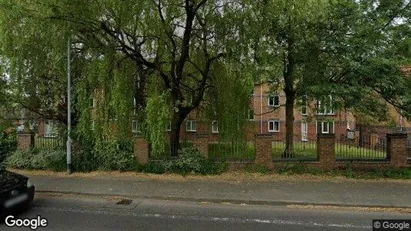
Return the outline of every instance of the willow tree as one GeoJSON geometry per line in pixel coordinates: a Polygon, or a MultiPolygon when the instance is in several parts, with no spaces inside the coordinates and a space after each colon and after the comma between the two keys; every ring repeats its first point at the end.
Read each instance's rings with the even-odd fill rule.
{"type": "Polygon", "coordinates": [[[294,108],[299,97],[306,96],[311,100],[329,95],[333,96],[333,108],[338,109],[346,108],[376,113],[375,108],[384,109],[387,102],[410,112],[409,100],[399,94],[410,94],[404,88],[406,81],[399,70],[405,54],[400,55],[400,47],[407,47],[409,43],[407,36],[410,30],[409,21],[410,1],[363,1],[347,0],[325,1],[272,0],[270,1],[258,1],[258,7],[254,9],[253,17],[259,22],[255,29],[259,31],[259,35],[255,39],[253,45],[259,65],[269,67],[272,72],[271,79],[279,84],[274,84],[272,91],[284,91],[286,98],[285,108],[286,114],[286,147],[284,152],[286,156],[293,156],[294,108]],[[377,98],[381,100],[377,105],[377,98]]]}
{"type": "MultiPolygon", "coordinates": [[[[112,99],[129,99],[136,98],[139,111],[145,113],[148,105],[150,85],[155,84],[158,91],[166,96],[171,115],[171,129],[170,142],[173,148],[172,155],[178,154],[181,124],[190,113],[201,105],[205,92],[219,81],[211,81],[219,76],[215,64],[228,65],[224,59],[242,57],[249,51],[242,47],[243,31],[247,29],[242,24],[243,9],[239,1],[184,0],[159,0],[126,2],[118,0],[90,1],[86,4],[82,0],[44,1],[22,1],[16,2],[2,0],[3,15],[21,18],[13,23],[18,26],[28,23],[32,26],[28,32],[33,35],[40,34],[46,39],[55,38],[48,27],[55,28],[58,40],[65,41],[71,36],[80,44],[85,63],[91,66],[89,74],[107,76],[98,80],[104,85],[117,84],[112,98],[105,93],[105,101],[112,101],[111,106],[118,109],[120,104],[113,103],[112,99]],[[132,91],[124,91],[122,86],[132,86],[132,91]],[[92,69],[102,65],[103,68],[92,69]]],[[[15,31],[10,24],[8,29],[18,38],[24,31],[15,31]]],[[[35,40],[25,43],[29,47],[36,47],[35,40]]],[[[231,59],[230,63],[244,61],[237,59],[231,59]]],[[[19,53],[25,49],[20,47],[19,53]]],[[[155,128],[149,132],[155,132],[155,128]]]]}
{"type": "MultiPolygon", "coordinates": [[[[0,47],[2,60],[0,69],[7,71],[8,81],[6,88],[2,89],[8,92],[10,102],[9,106],[14,105],[17,111],[23,109],[35,117],[56,120],[63,124],[67,124],[67,101],[66,96],[67,82],[66,78],[67,74],[66,70],[67,56],[67,43],[61,37],[67,37],[67,29],[65,24],[40,23],[42,19],[43,9],[35,9],[39,11],[29,11],[25,8],[20,8],[21,4],[16,4],[11,1],[0,1],[0,47]]],[[[74,82],[80,75],[81,63],[76,57],[72,72],[74,82]]],[[[76,114],[72,113],[73,124],[77,123],[76,114]]],[[[77,51],[72,56],[78,56],[77,51]]]]}

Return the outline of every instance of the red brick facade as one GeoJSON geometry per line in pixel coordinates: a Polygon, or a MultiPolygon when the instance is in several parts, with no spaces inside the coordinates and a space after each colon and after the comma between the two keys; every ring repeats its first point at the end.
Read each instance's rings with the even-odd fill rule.
{"type": "Polygon", "coordinates": [[[395,167],[403,167],[407,166],[407,160],[408,156],[407,149],[407,135],[405,134],[388,134],[387,137],[387,144],[388,148],[387,151],[387,155],[391,162],[394,168],[395,167]]]}
{"type": "Polygon", "coordinates": [[[335,155],[335,135],[333,134],[318,134],[317,145],[317,153],[319,158],[320,166],[321,168],[326,169],[330,169],[334,168],[336,160],[335,155]]]}
{"type": "Polygon", "coordinates": [[[134,154],[137,160],[140,164],[144,165],[148,162],[149,156],[149,146],[146,140],[142,137],[136,137],[135,139],[134,150],[134,154]]]}
{"type": "Polygon", "coordinates": [[[23,134],[18,134],[18,140],[17,138],[18,144],[18,148],[24,150],[26,150],[34,147],[34,133],[21,133],[23,134]]]}

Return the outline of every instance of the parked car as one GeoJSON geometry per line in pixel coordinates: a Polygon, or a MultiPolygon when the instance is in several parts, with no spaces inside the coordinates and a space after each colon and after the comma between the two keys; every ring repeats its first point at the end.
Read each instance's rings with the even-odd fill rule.
{"type": "Polygon", "coordinates": [[[0,167],[0,218],[3,218],[10,214],[14,213],[26,208],[30,205],[33,200],[35,192],[35,188],[31,181],[30,181],[28,177],[16,173],[10,172],[0,167]]]}

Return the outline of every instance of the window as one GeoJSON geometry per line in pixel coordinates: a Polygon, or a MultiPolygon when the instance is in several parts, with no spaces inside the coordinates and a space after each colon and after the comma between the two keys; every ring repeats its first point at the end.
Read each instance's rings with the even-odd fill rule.
{"type": "Polygon", "coordinates": [[[136,134],[141,133],[141,129],[139,124],[137,120],[132,120],[132,132],[136,134]]]}
{"type": "Polygon", "coordinates": [[[196,130],[196,121],[192,120],[187,120],[186,123],[186,131],[191,132],[195,132],[196,130]]]}
{"type": "Polygon", "coordinates": [[[325,100],[317,100],[317,114],[320,115],[331,115],[335,114],[333,113],[332,96],[330,96],[325,100]]]}
{"type": "Polygon", "coordinates": [[[44,137],[57,137],[57,126],[55,126],[54,122],[52,120],[48,120],[46,121],[45,122],[45,132],[44,137]]]}
{"type": "Polygon", "coordinates": [[[304,141],[308,141],[308,123],[306,121],[302,121],[301,126],[301,140],[304,141]]]}
{"type": "Polygon", "coordinates": [[[334,132],[334,121],[317,121],[317,133],[322,134],[333,134],[334,132]]]}
{"type": "Polygon", "coordinates": [[[303,96],[302,99],[301,114],[303,115],[307,115],[307,97],[305,96],[303,96]]]}
{"type": "Polygon", "coordinates": [[[218,127],[218,121],[212,121],[212,133],[218,133],[219,132],[218,127]]]}
{"type": "Polygon", "coordinates": [[[254,110],[249,110],[248,113],[248,119],[250,120],[254,120],[254,110]]]}
{"type": "Polygon", "coordinates": [[[279,132],[280,130],[280,121],[278,120],[269,120],[268,123],[268,131],[271,132],[279,132]]]}
{"type": "Polygon", "coordinates": [[[92,95],[91,95],[89,99],[89,102],[90,108],[95,108],[96,106],[96,101],[92,95]]]}
{"type": "Polygon", "coordinates": [[[280,103],[279,96],[277,95],[273,96],[270,96],[268,102],[268,106],[275,107],[279,107],[280,105],[280,103]]]}
{"type": "Polygon", "coordinates": [[[135,97],[133,97],[133,115],[137,115],[137,101],[135,97]]]}
{"type": "Polygon", "coordinates": [[[169,121],[166,125],[166,131],[171,131],[171,121],[169,121]]]}

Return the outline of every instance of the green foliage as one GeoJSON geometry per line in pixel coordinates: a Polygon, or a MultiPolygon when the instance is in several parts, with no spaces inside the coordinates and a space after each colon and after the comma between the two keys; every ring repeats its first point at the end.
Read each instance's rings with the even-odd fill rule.
{"type": "Polygon", "coordinates": [[[231,142],[229,143],[212,143],[208,144],[208,148],[209,152],[208,155],[211,160],[215,160],[236,161],[251,161],[255,159],[255,145],[242,142],[239,144],[234,144],[231,142]]]}
{"type": "Polygon", "coordinates": [[[96,157],[96,155],[91,148],[77,148],[73,150],[73,154],[72,161],[74,171],[83,172],[88,172],[95,171],[99,169],[101,165],[101,161],[97,155],[96,157]]]}
{"type": "Polygon", "coordinates": [[[147,102],[146,113],[146,121],[147,129],[144,130],[146,136],[152,145],[152,151],[153,155],[158,155],[165,152],[166,142],[165,134],[165,130],[170,118],[170,108],[168,105],[168,98],[169,98],[168,94],[163,94],[161,95],[154,95],[149,98],[147,102]]]}
{"type": "Polygon", "coordinates": [[[38,150],[34,149],[32,150],[17,150],[10,155],[7,159],[6,163],[8,167],[20,169],[37,169],[41,170],[64,171],[66,168],[66,155],[65,151],[61,150],[38,150]]]}
{"type": "MultiPolygon", "coordinates": [[[[132,147],[130,143],[113,142],[109,142],[96,147],[96,149],[88,148],[83,148],[76,146],[73,150],[73,156],[72,160],[74,171],[87,172],[98,170],[109,170],[132,171],[140,171],[140,166],[133,155],[132,147]]],[[[59,149],[54,150],[48,149],[32,149],[30,150],[17,150],[9,155],[6,161],[6,165],[13,168],[24,169],[36,169],[58,171],[62,171],[66,170],[66,151],[59,149]]]]}
{"type": "Polygon", "coordinates": [[[271,172],[266,166],[253,164],[254,165],[247,166],[246,171],[252,173],[258,173],[263,174],[265,175],[270,173],[271,172]]]}
{"type": "Polygon", "coordinates": [[[10,153],[16,150],[17,146],[17,137],[15,132],[10,133],[6,133],[3,129],[0,129],[0,168],[2,168],[3,164],[3,162],[10,153]]]}
{"type": "Polygon", "coordinates": [[[31,150],[16,150],[16,151],[9,155],[6,160],[5,164],[9,167],[20,169],[32,169],[32,165],[33,153],[31,150]]]}
{"type": "Polygon", "coordinates": [[[178,173],[184,175],[191,173],[198,174],[219,174],[225,171],[227,167],[226,163],[218,163],[208,160],[198,149],[190,147],[182,149],[178,159],[172,160],[163,160],[151,161],[144,167],[143,171],[145,172],[158,174],[165,173],[178,173]]]}
{"type": "Polygon", "coordinates": [[[133,154],[133,147],[131,142],[122,142],[114,141],[112,142],[108,142],[102,143],[97,145],[93,151],[96,158],[94,161],[97,161],[99,164],[99,169],[106,170],[113,170],[130,171],[138,169],[138,164],[133,154]]]}
{"type": "MultiPolygon", "coordinates": [[[[176,4],[175,0],[125,2],[117,0],[85,3],[79,0],[67,1],[46,0],[39,2],[1,0],[0,16],[3,22],[0,26],[0,38],[6,57],[11,60],[11,76],[19,81],[16,85],[22,93],[27,91],[36,104],[41,106],[43,99],[47,98],[47,84],[41,84],[41,95],[35,95],[34,87],[41,80],[52,80],[55,87],[51,91],[53,99],[64,95],[66,55],[66,42],[70,37],[73,44],[73,73],[76,104],[75,109],[79,118],[78,131],[83,139],[106,141],[114,137],[121,138],[127,137],[130,132],[130,112],[133,96],[137,98],[138,113],[161,114],[161,120],[165,118],[166,110],[157,110],[148,99],[164,91],[171,94],[163,105],[175,109],[172,116],[179,119],[180,123],[194,110],[202,107],[204,96],[219,78],[226,78],[216,70],[216,64],[237,70],[236,77],[230,81],[246,82],[253,79],[252,75],[240,75],[248,68],[240,68],[238,57],[245,57],[250,50],[243,32],[248,30],[249,25],[243,25],[242,2],[230,2],[218,7],[214,1],[187,1],[176,4]],[[96,89],[100,92],[94,131],[90,131],[90,109],[87,103],[96,89]],[[113,132],[111,118],[117,119],[117,132],[113,132]],[[151,84],[159,91],[150,91],[151,84]]],[[[142,123],[147,118],[147,126],[150,130],[150,138],[153,142],[155,152],[160,152],[164,147],[162,140],[164,129],[163,122],[157,123],[157,116],[141,116],[142,123]]],[[[247,100],[235,91],[229,103],[247,100]]],[[[238,130],[237,122],[234,126],[227,122],[221,123],[238,130]]],[[[248,65],[248,59],[241,59],[241,66],[248,65]]],[[[226,82],[225,86],[235,86],[226,82]]]]}
{"type": "Polygon", "coordinates": [[[151,161],[146,164],[143,168],[143,171],[148,173],[161,174],[165,173],[167,170],[168,169],[166,165],[169,163],[163,160],[159,160],[157,161],[151,161]]]}

